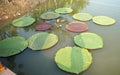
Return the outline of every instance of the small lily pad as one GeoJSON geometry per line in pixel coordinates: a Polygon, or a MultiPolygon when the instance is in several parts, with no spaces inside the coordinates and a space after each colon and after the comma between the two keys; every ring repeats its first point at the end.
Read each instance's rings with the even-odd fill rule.
{"type": "Polygon", "coordinates": [[[100,25],[111,25],[115,23],[116,21],[112,18],[105,16],[96,16],[94,17],[93,18],[93,22],[100,25]]]}
{"type": "Polygon", "coordinates": [[[82,21],[86,21],[91,20],[93,16],[91,14],[87,13],[76,13],[78,14],[74,14],[73,17],[74,19],[82,21]]]}
{"type": "Polygon", "coordinates": [[[88,30],[88,25],[86,23],[82,22],[81,22],[75,21],[77,22],[72,22],[67,25],[66,24],[66,29],[73,32],[82,32],[88,30]]]}
{"type": "Polygon", "coordinates": [[[23,27],[28,26],[35,22],[35,19],[31,17],[23,17],[16,19],[12,21],[13,26],[19,27],[23,27]]]}
{"type": "Polygon", "coordinates": [[[37,25],[35,27],[36,30],[47,30],[51,28],[51,24],[45,22],[41,22],[43,23],[40,23],[37,25]]]}
{"type": "Polygon", "coordinates": [[[33,50],[44,50],[50,48],[55,45],[58,41],[58,37],[54,34],[50,34],[46,32],[40,32],[42,33],[37,33],[33,35],[29,38],[28,37],[29,46],[27,46],[33,50]]]}
{"type": "Polygon", "coordinates": [[[40,17],[43,19],[49,20],[57,18],[60,16],[58,13],[50,12],[45,12],[47,13],[43,13],[40,17]]]}
{"type": "Polygon", "coordinates": [[[64,47],[66,48],[62,48],[59,50],[58,51],[55,56],[55,61],[58,67],[63,70],[68,72],[77,74],[81,73],[81,72],[86,70],[87,69],[88,69],[92,62],[92,56],[90,52],[86,49],[77,47],[64,47]]]}
{"type": "Polygon", "coordinates": [[[81,34],[75,36],[74,39],[75,44],[76,44],[81,47],[89,49],[96,49],[104,47],[103,46],[103,39],[98,35],[94,33],[86,32],[85,33],[81,33],[81,34]]]}
{"type": "Polygon", "coordinates": [[[67,14],[65,13],[70,13],[74,10],[73,9],[64,7],[65,8],[59,8],[55,10],[56,13],[67,14]]]}
{"type": "Polygon", "coordinates": [[[26,47],[27,49],[28,43],[23,37],[17,36],[15,37],[13,37],[5,39],[1,41],[0,42],[0,57],[6,57],[14,55],[19,53],[23,51],[23,49],[24,51],[26,47]]]}

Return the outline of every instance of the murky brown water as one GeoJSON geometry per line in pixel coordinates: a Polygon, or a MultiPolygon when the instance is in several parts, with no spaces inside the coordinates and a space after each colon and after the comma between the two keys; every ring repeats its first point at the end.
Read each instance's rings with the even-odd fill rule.
{"type": "MultiPolygon", "coordinates": [[[[67,18],[67,22],[63,24],[62,28],[56,29],[58,28],[53,28],[52,30],[48,31],[57,35],[58,35],[59,39],[60,39],[57,45],[50,49],[45,51],[32,51],[29,49],[27,49],[23,52],[17,55],[11,57],[5,58],[0,58],[4,63],[5,67],[6,66],[19,75],[74,75],[76,74],[71,74],[60,70],[56,65],[54,61],[54,57],[57,50],[62,47],[69,46],[74,46],[73,39],[73,37],[77,34],[75,33],[70,32],[66,30],[65,30],[64,26],[69,22],[73,21],[73,19],[71,17],[72,14],[79,12],[86,12],[90,13],[95,16],[98,15],[104,15],[109,16],[115,19],[116,21],[116,23],[114,25],[110,26],[99,26],[95,24],[91,21],[87,22],[89,24],[89,28],[88,32],[92,32],[101,35],[102,38],[103,36],[104,42],[104,48],[96,50],[91,51],[93,55],[93,63],[89,69],[78,75],[120,75],[120,53],[120,45],[119,47],[120,39],[119,41],[120,35],[119,36],[120,28],[120,8],[119,3],[120,5],[120,0],[46,0],[46,2],[44,2],[38,6],[37,4],[38,8],[36,9],[35,9],[33,13],[27,13],[27,16],[32,15],[37,21],[32,26],[24,28],[17,28],[12,26],[10,20],[0,21],[0,40],[4,39],[5,38],[17,35],[25,37],[26,39],[33,34],[38,32],[40,31],[35,31],[34,28],[35,24],[44,21],[39,18],[39,16],[40,14],[47,11],[51,11],[59,7],[64,7],[64,6],[73,8],[74,12],[71,14],[62,15],[61,19],[62,18],[67,18]]],[[[47,21],[49,22],[53,25],[56,20],[53,20],[51,21],[47,21]]]]}

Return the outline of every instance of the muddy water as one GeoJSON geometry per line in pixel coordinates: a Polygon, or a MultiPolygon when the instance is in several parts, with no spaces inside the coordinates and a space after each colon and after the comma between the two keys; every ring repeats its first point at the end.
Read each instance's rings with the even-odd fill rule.
{"type": "MultiPolygon", "coordinates": [[[[42,51],[33,51],[28,48],[23,52],[17,55],[6,58],[0,58],[3,62],[5,66],[6,66],[19,75],[74,75],[76,74],[71,74],[60,70],[56,65],[54,61],[54,57],[57,50],[62,47],[69,46],[74,46],[73,39],[73,37],[77,34],[67,31],[64,27],[67,23],[73,21],[73,20],[71,17],[72,14],[79,12],[86,12],[90,13],[95,16],[98,15],[104,15],[109,16],[115,19],[116,21],[116,23],[114,25],[110,26],[100,26],[95,24],[91,21],[87,22],[89,24],[89,28],[88,32],[92,32],[100,35],[104,40],[104,48],[96,50],[91,50],[93,57],[93,63],[89,69],[78,75],[120,75],[120,53],[120,45],[119,47],[120,39],[119,41],[120,35],[120,12],[119,7],[120,9],[119,3],[120,5],[120,0],[75,0],[49,0],[39,5],[38,6],[33,12],[34,13],[27,13],[27,16],[33,16],[37,21],[32,26],[24,28],[18,28],[11,26],[11,21],[4,22],[2,21],[1,20],[2,24],[0,27],[0,40],[4,39],[5,38],[17,35],[25,37],[26,39],[33,34],[34,34],[40,31],[34,31],[34,26],[38,23],[44,21],[39,18],[39,15],[44,12],[48,11],[52,11],[57,8],[60,7],[64,7],[64,6],[73,8],[74,10],[74,12],[70,14],[62,15],[61,19],[62,18],[66,18],[67,20],[66,22],[62,24],[62,28],[57,28],[54,26],[53,27],[50,31],[46,31],[52,33],[53,33],[59,36],[59,41],[56,46],[48,50],[42,51]]],[[[52,21],[47,21],[54,25],[55,21],[57,20],[50,20],[52,21]]]]}

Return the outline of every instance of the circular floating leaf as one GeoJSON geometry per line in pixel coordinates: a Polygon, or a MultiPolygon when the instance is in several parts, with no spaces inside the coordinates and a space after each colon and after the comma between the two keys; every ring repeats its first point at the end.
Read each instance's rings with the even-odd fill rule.
{"type": "Polygon", "coordinates": [[[13,37],[5,39],[1,41],[0,42],[0,57],[6,57],[14,55],[19,53],[25,49],[28,45],[28,43],[23,37],[17,36],[15,37],[13,37]]]}
{"type": "Polygon", "coordinates": [[[111,25],[115,23],[115,20],[112,18],[105,16],[96,16],[94,17],[93,18],[93,22],[100,25],[111,25]]]}
{"type": "Polygon", "coordinates": [[[64,7],[65,8],[59,8],[54,11],[57,13],[62,13],[63,14],[70,13],[74,10],[73,9],[64,7]]]}
{"type": "Polygon", "coordinates": [[[45,32],[40,32],[42,33],[37,33],[33,35],[28,39],[29,45],[28,47],[32,49],[33,50],[42,50],[47,49],[55,45],[58,41],[58,37],[54,34],[50,34],[45,32]]]}
{"type": "Polygon", "coordinates": [[[102,38],[98,35],[93,33],[85,32],[86,33],[82,33],[78,35],[77,34],[74,38],[74,41],[78,46],[89,49],[93,49],[102,48],[103,46],[103,42],[102,38]]]}
{"type": "Polygon", "coordinates": [[[78,14],[74,14],[73,17],[74,19],[82,21],[87,21],[92,19],[92,15],[87,13],[76,13],[78,14]]]}
{"type": "Polygon", "coordinates": [[[88,25],[86,23],[82,22],[73,22],[69,23],[67,26],[66,24],[66,29],[73,32],[82,32],[88,30],[88,25]]]}
{"type": "Polygon", "coordinates": [[[59,68],[65,71],[78,74],[83,71],[85,70],[91,65],[92,61],[92,56],[90,52],[88,52],[88,50],[83,48],[75,47],[64,47],[66,48],[62,48],[56,53],[55,60],[56,63],[59,68]]]}
{"type": "Polygon", "coordinates": [[[38,30],[47,30],[51,28],[51,25],[49,23],[41,22],[43,23],[38,23],[40,24],[36,25],[35,29],[38,30]]]}
{"type": "Polygon", "coordinates": [[[42,19],[46,19],[47,20],[58,18],[60,15],[58,13],[50,12],[45,12],[47,13],[43,13],[41,16],[42,19]]]}
{"type": "Polygon", "coordinates": [[[23,17],[13,20],[12,24],[17,27],[23,27],[31,25],[34,21],[35,23],[35,19],[31,17],[23,17]]]}

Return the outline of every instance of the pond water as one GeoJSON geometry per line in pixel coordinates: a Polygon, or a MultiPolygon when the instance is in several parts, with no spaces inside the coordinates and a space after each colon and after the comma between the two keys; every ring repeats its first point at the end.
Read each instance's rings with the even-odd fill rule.
{"type": "MultiPolygon", "coordinates": [[[[11,23],[11,18],[10,20],[0,21],[0,40],[4,39],[8,37],[15,36],[17,35],[25,37],[26,39],[32,35],[33,34],[40,32],[41,31],[35,31],[34,28],[35,25],[40,22],[44,22],[46,20],[41,20],[39,16],[44,12],[49,11],[53,11],[57,8],[62,7],[71,7],[74,11],[70,14],[65,14],[60,16],[62,16],[61,19],[67,19],[67,21],[66,22],[62,24],[62,28],[58,28],[54,27],[50,30],[46,32],[48,32],[53,33],[59,36],[59,41],[56,46],[44,51],[33,51],[28,48],[24,51],[21,53],[17,55],[5,58],[0,58],[0,59],[4,64],[5,66],[9,68],[13,71],[18,75],[76,75],[74,74],[68,73],[61,70],[57,67],[54,61],[54,57],[57,50],[63,47],[68,46],[74,46],[73,38],[77,33],[73,33],[68,31],[64,28],[67,23],[72,21],[74,20],[70,17],[74,14],[80,12],[85,12],[90,13],[95,16],[99,15],[103,15],[111,17],[115,19],[116,21],[116,23],[114,25],[110,26],[100,26],[95,24],[91,21],[86,22],[89,26],[89,30],[86,32],[92,32],[98,34],[103,38],[104,42],[104,47],[101,49],[93,50],[89,51],[92,52],[93,58],[93,62],[89,69],[88,69],[82,73],[78,74],[81,75],[120,75],[120,53],[120,45],[119,47],[120,39],[119,41],[120,35],[119,36],[120,28],[120,8],[119,3],[120,5],[120,0],[44,0],[46,1],[42,3],[36,7],[32,13],[27,13],[24,15],[34,17],[37,21],[31,26],[23,28],[17,28],[12,26],[11,23]]],[[[54,25],[54,24],[56,20],[52,20],[50,21],[46,21],[48,22],[54,25]]]]}

